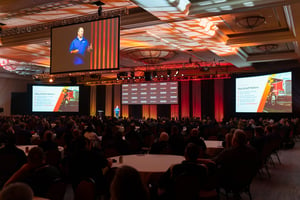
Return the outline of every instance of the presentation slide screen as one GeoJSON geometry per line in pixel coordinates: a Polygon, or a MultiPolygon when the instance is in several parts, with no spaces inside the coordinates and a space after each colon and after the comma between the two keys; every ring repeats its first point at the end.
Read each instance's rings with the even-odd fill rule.
{"type": "Polygon", "coordinates": [[[265,75],[248,77],[238,78],[236,80],[236,112],[253,113],[292,113],[292,72],[286,72],[284,73],[280,73],[265,75]]]}
{"type": "Polygon", "coordinates": [[[115,69],[119,69],[119,61],[120,21],[118,16],[113,18],[103,19],[102,20],[60,27],[52,28],[51,35],[51,57],[50,72],[54,74],[57,73],[81,71],[108,70],[115,69]]]}
{"type": "Polygon", "coordinates": [[[79,112],[79,86],[32,86],[32,112],[79,112]]]}
{"type": "Polygon", "coordinates": [[[122,104],[178,104],[178,82],[159,82],[155,83],[147,83],[127,84],[123,84],[122,87],[122,104]]]}

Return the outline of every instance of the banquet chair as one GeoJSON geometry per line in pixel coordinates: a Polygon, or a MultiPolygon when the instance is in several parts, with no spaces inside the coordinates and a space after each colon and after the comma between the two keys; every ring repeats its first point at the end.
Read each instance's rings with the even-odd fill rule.
{"type": "Polygon", "coordinates": [[[180,175],[179,177],[178,175],[174,181],[174,199],[177,200],[184,200],[182,199],[189,200],[199,200],[200,198],[199,193],[201,188],[201,184],[199,179],[195,176],[189,175],[180,175]]]}
{"type": "Polygon", "coordinates": [[[75,190],[75,200],[95,200],[96,198],[96,188],[95,181],[91,178],[85,178],[83,179],[82,179],[75,190]]]}
{"type": "Polygon", "coordinates": [[[247,164],[239,163],[242,165],[238,166],[237,165],[237,170],[233,171],[235,172],[231,174],[226,174],[224,179],[219,180],[219,189],[223,188],[225,190],[226,198],[228,200],[229,198],[229,194],[231,193],[238,196],[242,193],[246,193],[249,197],[250,200],[252,200],[252,196],[250,190],[250,186],[254,177],[257,174],[258,170],[256,167],[251,166],[247,166],[247,164]]]}
{"type": "Polygon", "coordinates": [[[47,197],[48,198],[52,200],[63,200],[64,198],[64,197],[66,190],[66,184],[62,181],[63,180],[59,178],[55,180],[54,181],[50,187],[49,186],[47,197]]]}
{"type": "Polygon", "coordinates": [[[59,166],[61,159],[61,153],[60,151],[56,149],[57,150],[49,150],[45,152],[46,162],[46,163],[59,168],[59,166]]]}

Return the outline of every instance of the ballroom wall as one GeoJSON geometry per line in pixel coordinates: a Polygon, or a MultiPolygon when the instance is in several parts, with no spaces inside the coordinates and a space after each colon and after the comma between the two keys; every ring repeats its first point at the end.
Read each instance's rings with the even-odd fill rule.
{"type": "MultiPolygon", "coordinates": [[[[31,83],[33,81],[29,80],[25,80],[12,78],[0,78],[0,108],[3,108],[3,112],[1,113],[0,114],[3,115],[9,115],[11,114],[12,98],[12,94],[17,93],[26,93],[27,89],[27,84],[31,83]]],[[[23,103],[23,107],[27,105],[26,102],[24,105],[24,101],[26,101],[26,99],[20,99],[23,103]]]]}

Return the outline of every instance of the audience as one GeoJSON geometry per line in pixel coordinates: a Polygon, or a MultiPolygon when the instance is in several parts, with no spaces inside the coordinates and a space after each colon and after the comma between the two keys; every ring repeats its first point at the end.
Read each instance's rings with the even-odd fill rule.
{"type": "MultiPolygon", "coordinates": [[[[42,197],[51,183],[54,179],[63,177],[68,182],[72,183],[74,187],[84,178],[91,178],[95,180],[98,188],[103,186],[103,169],[111,167],[111,161],[104,156],[110,157],[108,152],[111,147],[116,150],[117,155],[134,154],[142,152],[143,147],[150,149],[150,153],[163,154],[185,155],[186,160],[182,163],[171,167],[164,175],[168,179],[160,183],[160,191],[171,192],[174,178],[183,172],[200,178],[201,184],[207,183],[207,171],[210,178],[216,174],[217,178],[221,185],[229,182],[234,184],[234,174],[242,173],[251,168],[257,170],[257,154],[261,154],[264,147],[268,144],[277,141],[282,144],[292,140],[294,135],[298,135],[299,126],[299,119],[283,119],[278,122],[272,119],[249,120],[233,118],[227,122],[217,123],[209,118],[172,120],[160,119],[145,119],[141,120],[127,119],[102,118],[85,116],[62,116],[58,117],[50,116],[45,117],[35,116],[13,116],[9,117],[0,117],[0,150],[0,161],[7,164],[1,166],[0,181],[1,187],[6,181],[5,188],[18,181],[29,184],[34,191],[42,197]],[[208,164],[215,166],[213,162],[200,160],[204,165],[199,165],[199,158],[202,158],[206,148],[204,140],[200,136],[208,138],[213,130],[213,134],[225,139],[224,145],[225,149],[213,159],[216,163],[216,169],[211,170],[208,164]],[[64,161],[58,160],[57,168],[47,165],[42,149],[46,152],[53,150],[57,151],[59,145],[64,147],[64,161]],[[16,136],[21,144],[30,144],[30,139],[33,132],[43,140],[37,142],[41,148],[33,148],[29,153],[27,161],[24,152],[16,147],[16,136]],[[244,130],[248,131],[250,134],[245,135],[244,130]],[[154,144],[154,137],[157,141],[154,144]],[[229,134],[224,135],[230,130],[229,134]],[[158,137],[157,133],[161,133],[158,137]]],[[[117,191],[118,184],[115,182],[111,190],[117,191]]],[[[123,178],[119,180],[130,180],[120,172],[123,178]]],[[[114,199],[122,198],[115,194],[114,199]]]]}
{"type": "Polygon", "coordinates": [[[54,167],[46,164],[44,154],[42,149],[38,147],[34,147],[29,151],[28,156],[28,162],[25,164],[9,178],[6,182],[4,186],[6,186],[12,183],[17,182],[23,182],[29,184],[33,190],[36,196],[42,196],[40,197],[46,196],[48,190],[52,183],[58,178],[60,178],[60,174],[58,170],[54,167]]]}
{"type": "Polygon", "coordinates": [[[24,151],[23,151],[16,147],[16,142],[15,135],[11,133],[7,135],[7,140],[3,148],[0,149],[0,163],[1,161],[0,170],[0,187],[2,187],[5,182],[19,169],[27,162],[27,159],[25,154],[24,151]]]}
{"type": "Polygon", "coordinates": [[[139,172],[135,169],[129,166],[123,166],[118,169],[117,170],[114,178],[111,184],[110,190],[111,196],[111,200],[147,200],[149,199],[149,195],[147,190],[144,185],[141,179],[139,172]]]}

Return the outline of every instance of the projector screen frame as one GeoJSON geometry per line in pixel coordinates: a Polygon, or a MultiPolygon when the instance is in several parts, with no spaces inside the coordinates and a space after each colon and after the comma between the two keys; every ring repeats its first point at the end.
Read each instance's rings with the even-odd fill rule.
{"type": "MultiPolygon", "coordinates": [[[[95,19],[88,21],[84,22],[80,22],[66,25],[51,27],[50,37],[51,41],[50,50],[50,74],[63,74],[68,73],[87,72],[93,72],[102,71],[119,70],[120,68],[120,22],[121,18],[118,14],[118,16],[107,17],[103,18],[95,19]],[[98,22],[107,20],[111,19],[115,19],[114,18],[118,19],[118,23],[117,25],[118,29],[118,33],[117,38],[118,36],[117,43],[117,66],[116,68],[102,69],[88,69],[72,70],[68,71],[68,70],[63,71],[59,71],[53,72],[53,62],[52,58],[53,54],[53,40],[52,42],[53,36],[53,30],[56,29],[67,27],[76,26],[78,26],[94,22],[98,22]]],[[[73,66],[70,66],[69,69],[73,66]]]]}
{"type": "Polygon", "coordinates": [[[81,106],[82,96],[83,86],[79,85],[69,84],[65,83],[67,84],[28,84],[28,94],[29,101],[28,105],[29,107],[29,111],[31,114],[40,115],[46,114],[47,115],[70,115],[79,114],[81,110],[81,106]],[[43,86],[62,87],[67,87],[65,86],[72,87],[77,87],[79,88],[78,107],[78,111],[60,111],[56,112],[52,111],[33,111],[33,87],[36,86],[43,86]]]}
{"type": "Polygon", "coordinates": [[[293,69],[288,69],[290,70],[285,70],[266,72],[247,73],[245,74],[236,74],[232,77],[234,77],[233,85],[234,89],[234,97],[233,95],[234,102],[233,104],[235,116],[246,117],[258,117],[256,116],[264,117],[275,116],[273,117],[280,116],[290,116],[293,114],[294,110],[294,99],[295,83],[294,85],[295,79],[295,73],[293,69]],[[241,78],[256,77],[269,75],[276,74],[287,73],[290,72],[291,74],[291,111],[289,112],[237,112],[237,101],[236,96],[237,98],[237,94],[236,87],[237,89],[236,82],[237,84],[237,79],[241,78]]]}

